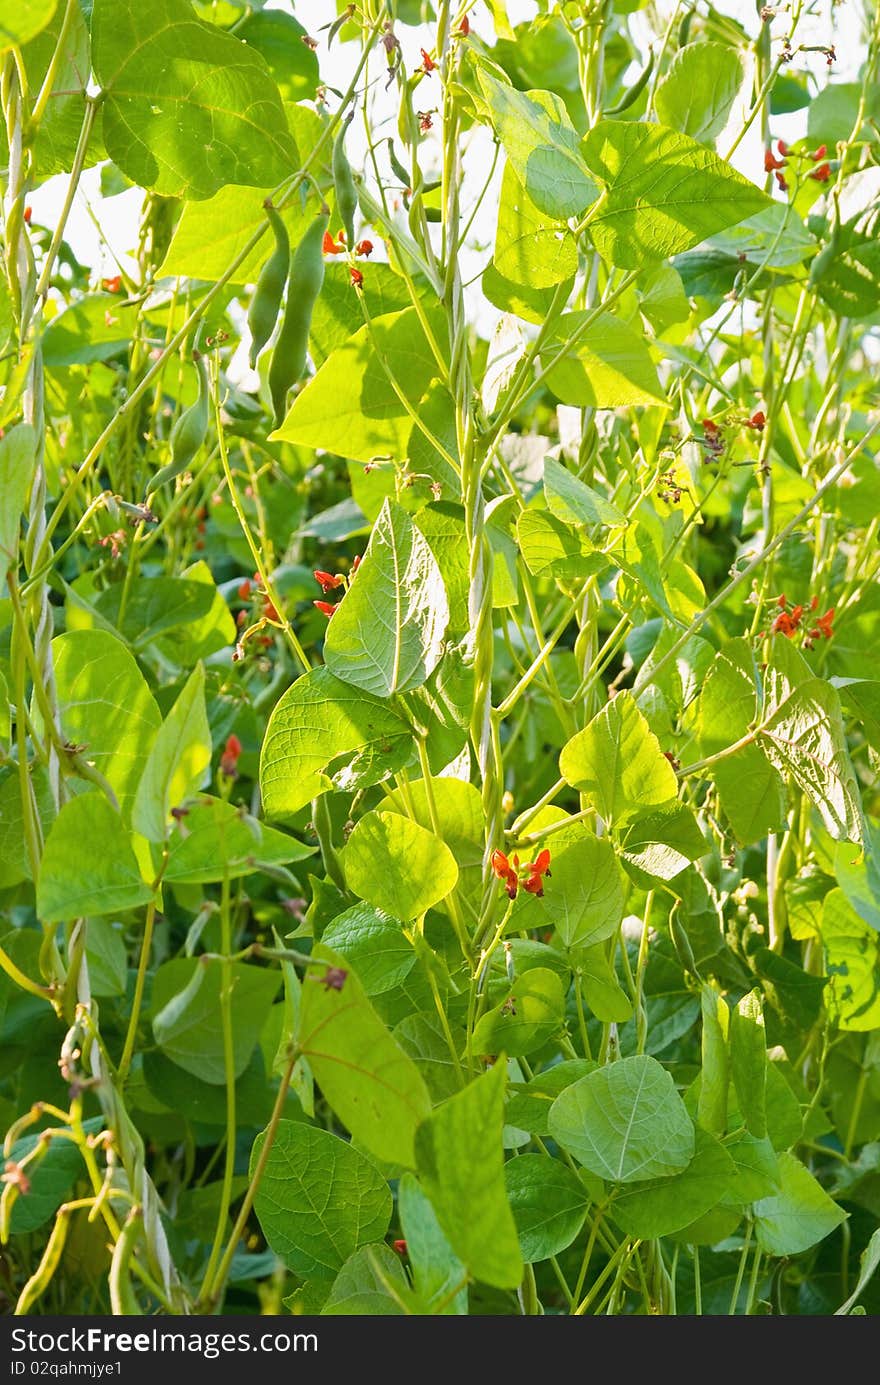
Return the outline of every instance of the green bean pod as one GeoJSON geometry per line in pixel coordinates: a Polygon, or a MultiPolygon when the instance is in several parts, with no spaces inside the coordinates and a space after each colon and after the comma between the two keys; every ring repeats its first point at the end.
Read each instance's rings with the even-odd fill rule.
{"type": "Polygon", "coordinates": [[[323,238],[329,222],[329,209],[325,206],[306,230],[292,257],[284,315],[270,364],[269,385],[275,416],[276,427],[280,427],[285,414],[287,394],[290,387],[300,379],[305,368],[312,313],[324,281],[323,238]]]}
{"type": "Polygon", "coordinates": [[[290,249],[287,229],[279,212],[267,202],[265,209],[275,237],[275,248],[263,267],[256,285],[248,313],[248,323],[252,338],[249,359],[251,369],[255,368],[258,356],[268,341],[276,324],[281,307],[284,289],[290,265],[290,249]]]}
{"type": "Polygon", "coordinates": [[[604,117],[617,115],[633,105],[645,88],[652,73],[655,57],[654,50],[650,47],[647,63],[633,84],[615,106],[605,109],[602,113],[604,117]]]}
{"type": "Polygon", "coordinates": [[[334,142],[332,157],[332,167],[337,213],[345,230],[349,251],[354,248],[354,218],[358,203],[357,190],[345,149],[345,134],[352,117],[350,115],[342,124],[334,142]]]}
{"type": "Polygon", "coordinates": [[[210,412],[210,390],[206,361],[199,352],[193,351],[193,361],[199,374],[199,390],[197,400],[181,413],[172,430],[170,440],[171,460],[149,480],[145,494],[148,497],[165,484],[186,470],[204,444],[208,431],[210,412]]]}

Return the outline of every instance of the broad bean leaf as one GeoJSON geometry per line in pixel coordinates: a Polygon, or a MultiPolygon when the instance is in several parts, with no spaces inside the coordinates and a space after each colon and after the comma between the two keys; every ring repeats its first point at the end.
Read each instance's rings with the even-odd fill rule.
{"type": "Polygon", "coordinates": [[[135,908],[148,902],[152,896],[152,889],[142,878],[129,836],[119,815],[100,791],[88,791],[72,799],[63,806],[53,824],[46,841],[37,886],[37,913],[47,923],[73,920],[84,915],[103,915],[135,908]]]}
{"type": "Polygon", "coordinates": [[[431,1203],[415,1177],[407,1172],[398,1184],[398,1208],[409,1261],[416,1290],[425,1304],[446,1303],[439,1311],[444,1315],[458,1315],[467,1313],[467,1288],[463,1287],[449,1300],[448,1295],[465,1277],[464,1265],[453,1250],[441,1227],[431,1203]]]}
{"type": "MultiPolygon", "coordinates": [[[[377,456],[389,454],[400,461],[407,455],[413,420],[400,394],[414,411],[439,369],[414,307],[373,320],[371,328],[362,327],[326,359],[314,377],[296,397],[284,421],[270,438],[324,449],[366,464],[377,456]]],[[[435,338],[443,341],[443,324],[434,318],[435,338]]]]}
{"type": "Polygon", "coordinates": [[[187,806],[186,814],[168,839],[168,858],[163,880],[171,884],[205,884],[227,878],[231,880],[260,870],[262,866],[285,865],[311,856],[315,849],[304,845],[291,836],[273,829],[228,802],[204,795],[187,806]]]}
{"type": "Polygon", "coordinates": [[[617,827],[653,810],[664,807],[676,798],[678,786],[675,773],[630,693],[625,691],[608,703],[585,728],[569,740],[562,750],[559,763],[562,777],[592,803],[605,821],[617,827]]]}
{"type": "Polygon", "coordinates": [[[562,348],[571,340],[573,344],[548,371],[547,384],[552,393],[565,404],[602,409],[640,405],[667,404],[645,338],[611,313],[578,311],[564,314],[552,327],[541,360],[545,367],[557,358],[562,348]]]}
{"type": "Polygon", "coordinates": [[[577,269],[577,245],[563,222],[539,210],[526,193],[512,163],[508,163],[503,174],[498,214],[493,262],[499,274],[515,283],[540,289],[555,286],[572,277],[577,269]]]}
{"type": "Polygon", "coordinates": [[[201,1081],[217,1085],[226,1081],[220,999],[226,973],[231,983],[233,1062],[236,1079],[244,1072],[254,1050],[267,1013],[281,984],[281,976],[277,971],[237,962],[228,963],[225,969],[220,957],[206,955],[196,958],[179,958],[163,963],[155,974],[152,993],[152,1028],[156,1042],[169,1059],[201,1081]]]}
{"type": "MultiPolygon", "coordinates": [[[[280,1120],[256,1196],[255,1211],[268,1244],[293,1272],[301,1276],[334,1277],[354,1252],[381,1239],[389,1226],[393,1200],[384,1178],[370,1159],[344,1140],[321,1129],[296,1122],[280,1120]]],[[[251,1153],[251,1175],[266,1137],[264,1132],[257,1137],[251,1153]]]]}
{"type": "Polygon", "coordinates": [[[449,847],[425,828],[395,813],[371,811],[356,824],[343,853],[343,865],[348,887],[361,897],[393,917],[408,921],[420,916],[443,899],[457,883],[458,868],[449,847]]]}
{"type": "MultiPolygon", "coordinates": [[[[209,281],[218,279],[244,250],[247,243],[258,229],[265,227],[265,234],[255,248],[248,253],[234,274],[237,283],[255,282],[262,264],[270,255],[273,239],[263,205],[269,191],[229,183],[205,201],[186,202],[159,270],[159,277],[182,276],[209,281]]],[[[315,204],[306,207],[295,197],[280,213],[288,230],[291,246],[298,243],[315,210],[315,204]]]]}
{"type": "Polygon", "coordinates": [[[477,75],[494,127],[521,184],[537,209],[559,219],[580,215],[596,197],[596,190],[578,150],[578,138],[560,98],[547,91],[521,92],[509,84],[499,81],[481,66],[477,75]]]}
{"type": "Polygon", "coordinates": [[[404,933],[402,923],[368,904],[358,903],[337,916],[323,932],[321,938],[322,944],[341,954],[355,969],[360,984],[367,996],[375,996],[391,990],[406,978],[416,962],[416,952],[404,933]]]}
{"type": "Polygon", "coordinates": [[[12,8],[7,8],[0,19],[0,52],[12,47],[19,47],[31,40],[49,24],[57,7],[58,0],[22,0],[12,8]]]}
{"type": "Polygon", "coordinates": [[[24,510],[36,467],[36,436],[30,424],[21,423],[6,432],[0,440],[0,564],[4,569],[12,564],[17,555],[21,515],[24,510]]]}
{"type": "Polygon", "coordinates": [[[474,1052],[481,1054],[505,1053],[508,1057],[521,1056],[543,1046],[560,1027],[563,1021],[564,995],[562,982],[556,973],[546,968],[529,969],[513,983],[502,1001],[482,1015],[474,1030],[473,1039],[474,1052]]]}
{"type": "Polygon", "coordinates": [[[84,747],[81,753],[103,775],[115,793],[124,817],[130,814],[135,794],[161,722],[157,704],[132,654],[121,641],[102,629],[69,631],[53,640],[52,653],[60,720],[65,739],[72,744],[84,747]]]}
{"type": "Polygon", "coordinates": [[[448,1241],[472,1276],[491,1286],[512,1289],[521,1282],[523,1266],[516,1230],[505,1189],[502,1137],[505,1070],[500,1062],[436,1109],[417,1131],[416,1149],[419,1177],[448,1241]]]}
{"type": "Polygon", "coordinates": [[[767,1065],[765,1029],[760,993],[755,990],[743,997],[731,1010],[729,1035],[730,1047],[730,1071],[742,1117],[749,1133],[760,1140],[767,1135],[766,1089],[767,1085],[767,1065]]]}
{"type": "Polygon", "coordinates": [[[631,1236],[648,1239],[675,1234],[718,1205],[735,1187],[736,1165],[728,1152],[718,1139],[703,1129],[697,1128],[694,1158],[683,1171],[670,1177],[655,1179],[646,1184],[635,1184],[620,1191],[613,1200],[611,1214],[624,1231],[631,1236]]]}
{"type": "Polygon", "coordinates": [[[626,523],[626,518],[621,511],[597,491],[588,486],[559,461],[549,455],[544,461],[543,490],[550,513],[565,524],[576,525],[615,527],[626,523]]]}
{"type": "Polygon", "coordinates": [[[525,1154],[508,1161],[505,1167],[505,1183],[523,1258],[528,1263],[537,1262],[559,1254],[568,1247],[582,1229],[590,1199],[584,1184],[565,1164],[544,1154],[525,1154]]]}
{"type": "Polygon", "coordinates": [[[793,1255],[810,1248],[829,1234],[847,1218],[846,1212],[833,1201],[803,1164],[789,1153],[782,1153],[779,1157],[780,1191],[756,1202],[754,1208],[757,1242],[765,1253],[781,1256],[793,1255]]]}
{"type": "Polygon", "coordinates": [[[695,1129],[669,1073],[656,1059],[636,1054],[594,1071],[563,1091],[552,1105],[549,1118],[550,1134],[592,1173],[616,1183],[630,1183],[679,1173],[688,1166],[695,1151],[695,1129]]]}
{"type": "Polygon", "coordinates": [[[828,1006],[837,1024],[844,1030],[868,1031],[880,1028],[880,934],[858,915],[841,889],[834,889],[826,896],[822,912],[820,930],[825,956],[825,967],[830,980],[828,990],[828,1006]]]}
{"type": "Polygon", "coordinates": [[[450,610],[440,570],[428,543],[405,509],[386,499],[354,581],[333,616],[324,645],[325,664],[333,675],[371,695],[385,698],[422,686],[442,658],[450,610]]]}
{"type": "Polygon", "coordinates": [[[591,237],[601,255],[619,268],[636,269],[649,262],[686,251],[714,233],[759,212],[770,203],[766,195],[714,153],[688,135],[662,125],[604,119],[593,127],[582,144],[586,166],[605,186],[605,194],[594,209],[588,224],[591,237]]]}
{"type": "Polygon", "coordinates": [[[712,144],[724,128],[743,83],[744,71],[742,58],[735,48],[722,43],[701,40],[689,43],[675,53],[667,71],[655,92],[655,104],[658,118],[662,124],[705,144],[712,144]]]}
{"type": "Polygon", "coordinates": [[[402,1316],[406,1310],[402,1305],[411,1294],[406,1274],[397,1255],[383,1243],[363,1246],[348,1259],[334,1281],[321,1312],[322,1316],[349,1315],[374,1316],[402,1316]]]}
{"type": "Polygon", "coordinates": [[[263,59],[251,48],[212,25],[198,21],[186,0],[93,0],[92,41],[94,73],[104,92],[102,133],[109,155],[132,180],[163,196],[207,198],[229,182],[261,187],[278,182],[296,169],[298,155],[288,131],[280,96],[263,59]]]}
{"type": "Polygon", "coordinates": [[[413,1167],[416,1125],[432,1110],[426,1085],[411,1058],[401,1049],[374,1010],[356,974],[346,965],[347,959],[322,944],[313,950],[313,958],[345,973],[339,987],[330,983],[328,970],[319,966],[309,970],[303,989],[297,1043],[331,1107],[360,1144],[382,1161],[413,1167]]]}
{"type": "Polygon", "coordinates": [[[387,779],[407,762],[412,751],[412,733],[407,723],[384,702],[338,679],[327,668],[315,668],[297,680],[280,699],[270,717],[261,753],[260,784],[265,811],[269,818],[289,820],[308,802],[333,787],[354,790],[387,779]]]}
{"type": "Polygon", "coordinates": [[[200,786],[211,759],[211,737],[205,701],[205,679],[203,665],[197,664],[155,737],[141,776],[132,810],[132,823],[135,830],[152,842],[163,842],[168,835],[172,824],[171,810],[182,805],[200,786]]]}

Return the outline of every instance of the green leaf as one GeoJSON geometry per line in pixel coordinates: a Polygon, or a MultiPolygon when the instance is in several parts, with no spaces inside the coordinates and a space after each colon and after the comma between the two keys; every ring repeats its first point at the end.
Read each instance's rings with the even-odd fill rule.
{"type": "MultiPolygon", "coordinates": [[[[389,379],[389,373],[413,411],[439,369],[414,307],[373,320],[369,331],[365,325],[333,352],[296,398],[282,426],[269,436],[273,439],[319,448],[365,463],[378,456],[389,454],[400,461],[407,455],[413,420],[389,379]]],[[[437,338],[443,340],[441,324],[428,313],[437,338]]]]}
{"type": "Polygon", "coordinates": [[[600,525],[611,527],[626,524],[626,516],[599,493],[588,486],[557,460],[548,456],[544,463],[543,488],[548,508],[555,517],[567,525],[600,525]]]}
{"type": "Polygon", "coordinates": [[[7,8],[0,19],[0,52],[15,47],[19,47],[34,38],[51,21],[59,0],[21,0],[12,8],[7,8]]]}
{"type": "Polygon", "coordinates": [[[588,175],[578,149],[578,138],[560,98],[547,91],[522,92],[492,76],[484,67],[478,67],[477,76],[496,132],[515,171],[529,198],[538,210],[560,219],[579,215],[596,198],[596,188],[588,175]]]}
{"type": "Polygon", "coordinates": [[[147,903],[152,898],[152,890],[141,876],[129,836],[120,817],[102,793],[96,791],[81,794],[64,805],[55,820],[45,844],[37,887],[37,913],[45,923],[73,920],[83,915],[115,913],[147,903]]]}
{"type": "MultiPolygon", "coordinates": [[[[701,749],[705,757],[714,755],[746,737],[758,718],[757,673],[754,654],[747,639],[731,640],[715,658],[706,675],[700,696],[698,730],[701,749]]],[[[785,793],[783,781],[757,745],[748,745],[732,756],[713,765],[711,771],[724,811],[739,842],[744,845],[761,840],[767,833],[782,828],[785,820],[785,793]]]]}
{"type": "Polygon", "coordinates": [[[675,773],[630,692],[619,694],[602,709],[585,728],[567,742],[560,756],[560,772],[569,784],[583,794],[607,823],[620,826],[654,809],[663,807],[676,798],[678,786],[675,773]]]}
{"type": "Polygon", "coordinates": [[[663,79],[656,87],[655,106],[658,119],[662,124],[703,143],[712,144],[725,127],[744,78],[743,61],[736,49],[725,44],[701,40],[687,44],[676,52],[663,79]]]}
{"type": "Polygon", "coordinates": [[[577,269],[577,246],[565,223],[540,211],[526,194],[512,163],[507,163],[502,179],[493,262],[498,273],[515,283],[536,288],[552,287],[572,277],[577,269]]]}
{"type": "MultiPolygon", "coordinates": [[[[264,226],[267,232],[235,272],[236,283],[255,283],[261,267],[271,252],[272,238],[263,203],[269,190],[231,185],[222,188],[207,200],[185,204],[156,277],[182,276],[204,281],[216,280],[225,273],[257,230],[264,226]]],[[[291,245],[298,243],[313,214],[314,205],[305,206],[295,197],[280,213],[287,227],[291,245]]]]}
{"type": "Polygon", "coordinates": [[[473,1031],[473,1050],[479,1054],[505,1054],[509,1057],[521,1056],[543,1046],[562,1026],[565,998],[562,983],[557,973],[545,968],[529,969],[513,983],[502,1001],[482,1015],[473,1031]]]}
{"type": "Polygon", "coordinates": [[[133,656],[121,641],[105,631],[95,630],[68,631],[53,641],[52,654],[62,734],[69,743],[84,746],[83,756],[103,774],[117,796],[123,816],[128,815],[161,720],[158,707],[133,656]]]}
{"type": "Polygon", "coordinates": [[[316,668],[295,681],[277,703],[270,718],[261,751],[260,784],[264,808],[268,818],[288,820],[315,797],[334,787],[352,791],[387,779],[407,762],[412,752],[412,733],[407,723],[384,702],[348,685],[324,668],[316,668]]]}
{"type": "Polygon", "coordinates": [[[419,1176],[435,1210],[439,1222],[452,1247],[473,1277],[496,1288],[513,1289],[521,1282],[523,1268],[516,1230],[505,1190],[502,1136],[505,1075],[503,1063],[496,1065],[434,1111],[417,1131],[416,1148],[419,1176]]]}
{"type": "Polygon", "coordinates": [[[217,589],[197,577],[137,578],[132,584],[124,615],[120,621],[119,614],[123,583],[114,583],[95,600],[95,610],[118,629],[136,652],[143,651],[161,635],[184,626],[190,627],[211,614],[217,589]]]}
{"type": "Polygon", "coordinates": [[[316,54],[303,41],[306,31],[294,16],[278,10],[256,12],[256,7],[249,7],[252,11],[235,26],[236,37],[243,40],[264,58],[282,97],[286,101],[312,100],[319,81],[319,66],[316,54]]]}
{"type": "Polygon", "coordinates": [[[121,6],[114,0],[94,0],[92,15],[93,72],[103,89],[102,130],[108,154],[133,181],[165,197],[208,198],[229,182],[260,187],[274,185],[297,168],[298,154],[288,131],[280,96],[263,59],[238,39],[196,19],[187,0],[144,0],[121,6]]]}
{"type": "Polygon", "coordinates": [[[429,1200],[413,1175],[407,1172],[398,1183],[398,1210],[416,1291],[426,1304],[446,1302],[440,1313],[444,1315],[460,1315],[467,1313],[467,1289],[465,1285],[450,1300],[449,1295],[465,1278],[465,1267],[452,1249],[429,1200]]]}
{"type": "Polygon", "coordinates": [[[564,1060],[537,1074],[524,1086],[511,1091],[506,1107],[505,1118],[507,1123],[530,1133],[542,1136],[550,1135],[548,1120],[551,1107],[556,1098],[564,1089],[596,1069],[596,1062],[584,1059],[564,1060]]]}
{"type": "Polygon", "coordinates": [[[141,776],[132,810],[132,824],[135,830],[152,842],[162,842],[167,838],[172,824],[171,810],[184,804],[200,786],[211,761],[212,746],[205,701],[205,679],[203,665],[197,664],[156,735],[141,776]]]}
{"type": "Polygon", "coordinates": [[[136,330],[138,310],[136,305],[124,303],[117,295],[95,293],[72,304],[51,320],[43,336],[44,365],[53,369],[110,360],[123,354],[136,330]]]}
{"type": "MultiPolygon", "coordinates": [[[[163,963],[154,976],[152,996],[152,1027],[156,1042],[169,1059],[201,1081],[217,1085],[226,1081],[220,1001],[226,971],[220,957],[207,955],[197,958],[181,958],[163,963]]],[[[238,1079],[248,1065],[267,1014],[281,983],[281,975],[276,971],[236,962],[227,964],[231,987],[234,1074],[238,1079]]]]}
{"type": "Polygon", "coordinates": [[[371,1244],[356,1250],[337,1275],[321,1313],[328,1316],[337,1315],[388,1316],[404,1315],[405,1310],[400,1303],[410,1294],[409,1283],[399,1257],[385,1244],[371,1244]],[[397,1298],[389,1292],[389,1286],[397,1290],[397,1298]]]}
{"type": "Polygon", "coordinates": [[[619,268],[636,269],[651,261],[686,251],[717,231],[741,221],[768,206],[767,196],[711,151],[687,135],[661,125],[603,119],[591,129],[582,146],[588,169],[607,186],[589,221],[589,232],[601,255],[619,268]]]}
{"type": "MultiPolygon", "coordinates": [[[[390,1222],[393,1202],[387,1184],[375,1165],[349,1143],[325,1131],[301,1123],[281,1120],[256,1194],[255,1211],[268,1244],[292,1271],[301,1276],[334,1276],[352,1253],[382,1238],[390,1222]]],[[[265,1131],[256,1138],[251,1154],[251,1178],[265,1139],[265,1131]]]]}
{"type": "Polygon", "coordinates": [[[769,1139],[756,1137],[746,1132],[738,1132],[725,1142],[725,1147],[736,1165],[737,1173],[735,1188],[722,1199],[738,1207],[773,1194],[779,1188],[779,1172],[778,1159],[769,1139]]]}
{"type": "MultiPolygon", "coordinates": [[[[226,1086],[203,1082],[165,1056],[161,1050],[153,1049],[143,1054],[143,1076],[150,1094],[170,1110],[184,1114],[188,1122],[225,1127],[227,1109],[226,1086]]],[[[267,1078],[263,1056],[257,1046],[243,1072],[235,1081],[235,1099],[236,1121],[240,1126],[261,1127],[269,1117],[274,1103],[275,1093],[267,1078]]]]}
{"type": "MultiPolygon", "coordinates": [[[[701,993],[702,1024],[701,1061],[701,1081],[697,1117],[698,1122],[704,1131],[721,1137],[727,1129],[727,1102],[729,1082],[728,1033],[730,1013],[724,999],[711,987],[705,984],[701,993]]],[[[701,1210],[687,1220],[692,1220],[701,1214],[701,1210]]]]}
{"type": "Polygon", "coordinates": [[[601,409],[656,404],[667,405],[645,338],[610,313],[602,312],[582,331],[582,326],[593,314],[585,310],[565,314],[552,326],[542,358],[544,366],[555,359],[561,346],[576,335],[576,341],[547,374],[547,385],[554,395],[565,404],[601,409]]]}
{"type": "Polygon", "coordinates": [[[359,903],[337,916],[321,935],[321,943],[342,955],[355,970],[366,995],[371,996],[382,994],[392,989],[403,981],[415,965],[416,953],[403,931],[403,925],[378,909],[359,903]]]}
{"type": "MultiPolygon", "coordinates": [[[[352,290],[349,268],[346,263],[328,263],[325,267],[325,278],[321,293],[313,312],[310,329],[310,353],[317,368],[338,348],[342,347],[363,324],[352,312],[352,290]]],[[[405,281],[388,265],[371,263],[361,290],[366,310],[372,320],[405,310],[411,305],[405,281]]],[[[423,437],[416,428],[415,436],[423,437]]]]}
{"type": "Polygon", "coordinates": [[[767,1064],[765,1030],[760,991],[754,990],[739,1001],[730,1013],[730,1070],[742,1117],[750,1134],[761,1140],[767,1133],[766,1090],[767,1078],[767,1064]]]}
{"type": "Polygon", "coordinates": [[[602,946],[591,946],[579,950],[572,960],[579,978],[584,1001],[594,1016],[604,1023],[625,1023],[632,1018],[633,1011],[631,1001],[622,988],[602,946]]]}
{"type": "Polygon", "coordinates": [[[399,1047],[371,1005],[355,973],[345,966],[346,958],[321,944],[314,949],[312,957],[347,972],[340,988],[325,984],[324,968],[310,970],[304,983],[297,1045],[306,1057],[329,1105],[359,1143],[379,1159],[413,1167],[416,1125],[432,1110],[426,1085],[411,1058],[399,1047]]]}
{"type": "MultiPolygon", "coordinates": [[[[36,436],[30,424],[22,423],[8,430],[0,440],[0,562],[4,570],[16,562],[18,551],[20,522],[30,490],[36,466],[36,436]]],[[[0,40],[3,31],[0,24],[0,40]]]]}
{"type": "MultiPolygon", "coordinates": [[[[568,585],[582,580],[606,566],[606,559],[595,551],[590,541],[549,512],[530,508],[521,511],[517,519],[516,540],[524,561],[533,576],[550,577],[568,585]]],[[[496,604],[515,604],[515,601],[502,603],[496,600],[496,604]]],[[[496,572],[500,563],[496,555],[496,572]]]]}
{"type": "Polygon", "coordinates": [[[422,686],[444,653],[444,638],[449,618],[449,608],[441,573],[430,547],[406,510],[387,499],[371,534],[370,541],[354,581],[333,616],[324,644],[325,664],[333,675],[366,692],[384,698],[422,686]]]}
{"type": "Polygon", "coordinates": [[[229,879],[236,879],[260,870],[262,866],[284,865],[306,858],[314,853],[315,848],[305,846],[294,838],[269,827],[231,803],[207,796],[202,796],[187,807],[186,815],[171,834],[168,843],[168,858],[163,880],[170,884],[204,884],[229,879]]]}
{"type": "MultiPolygon", "coordinates": [[[[558,938],[567,948],[584,947],[606,940],[616,932],[624,913],[625,880],[608,838],[597,838],[584,823],[570,823],[561,816],[558,830],[534,845],[534,852],[547,845],[551,851],[552,877],[546,881],[544,898],[540,899],[524,891],[519,892],[514,908],[513,929],[540,929],[552,924],[556,929],[558,938]]],[[[553,820],[548,810],[534,819],[534,830],[544,830],[553,820]]]]}
{"type": "Polygon", "coordinates": [[[752,960],[755,971],[761,979],[768,998],[780,1014],[804,1030],[810,1029],[817,1021],[822,1011],[823,995],[827,983],[826,979],[803,971],[800,965],[766,947],[759,947],[752,953],[752,960]]]}
{"type": "Polygon", "coordinates": [[[128,952],[121,926],[99,917],[87,919],[86,932],[86,954],[89,972],[89,983],[92,994],[98,996],[117,996],[125,993],[128,970],[128,952]]]}
{"type": "Polygon", "coordinates": [[[613,1218],[628,1235],[642,1239],[652,1239],[673,1234],[695,1221],[717,1205],[735,1184],[736,1167],[730,1155],[721,1143],[704,1129],[697,1129],[694,1157],[682,1172],[623,1190],[615,1196],[611,1209],[613,1218]]]}
{"type": "Polygon", "coordinates": [[[820,927],[825,956],[825,968],[830,980],[828,990],[828,1008],[836,1023],[844,1030],[867,1031],[880,1028],[880,934],[860,918],[841,889],[834,889],[825,897],[820,927]]]}
{"type": "Polygon", "coordinates": [[[639,818],[626,833],[621,846],[621,856],[631,867],[662,880],[674,880],[692,862],[707,854],[708,844],[691,809],[679,802],[669,807],[639,818]]]}
{"type": "MultiPolygon", "coordinates": [[[[27,1165],[25,1171],[31,1185],[28,1193],[17,1197],[12,1207],[9,1230],[12,1236],[27,1234],[38,1229],[48,1222],[68,1196],[78,1176],[85,1173],[80,1149],[71,1140],[54,1138],[40,1159],[27,1165]]],[[[19,1163],[38,1145],[39,1135],[27,1135],[16,1141],[9,1151],[9,1159],[19,1163]]]]}
{"type": "Polygon", "coordinates": [[[584,1186],[576,1175],[558,1160],[544,1154],[525,1154],[511,1160],[505,1165],[505,1183],[523,1258],[528,1263],[538,1262],[560,1253],[568,1247],[582,1229],[590,1199],[584,1186]]]}
{"type": "Polygon", "coordinates": [[[852,1312],[860,1296],[880,1266],[880,1227],[872,1235],[870,1241],[860,1257],[860,1271],[858,1280],[854,1291],[841,1307],[837,1309],[835,1315],[845,1315],[852,1312]]]}
{"type": "Polygon", "coordinates": [[[757,1241],[764,1253],[782,1256],[794,1255],[808,1249],[829,1234],[846,1220],[846,1213],[836,1205],[808,1170],[790,1153],[782,1153],[779,1158],[780,1191],[755,1203],[754,1210],[757,1241]]]}
{"type": "Polygon", "coordinates": [[[640,1055],[626,1058],[594,1071],[561,1093],[550,1110],[549,1129],[554,1138],[590,1171],[613,1182],[627,1183],[675,1174],[687,1167],[695,1151],[694,1127],[669,1073],[653,1058],[640,1055]]]}
{"type": "Polygon", "coordinates": [[[394,917],[407,921],[417,918],[442,900],[455,887],[458,877],[458,867],[447,845],[420,825],[394,813],[370,812],[357,823],[347,843],[342,857],[347,886],[357,895],[394,917]]]}
{"type": "Polygon", "coordinates": [[[863,842],[863,812],[857,783],[847,750],[843,729],[839,695],[828,683],[818,678],[811,678],[793,690],[762,725],[760,739],[768,759],[780,773],[789,774],[816,806],[831,836],[836,840],[863,842]]]}

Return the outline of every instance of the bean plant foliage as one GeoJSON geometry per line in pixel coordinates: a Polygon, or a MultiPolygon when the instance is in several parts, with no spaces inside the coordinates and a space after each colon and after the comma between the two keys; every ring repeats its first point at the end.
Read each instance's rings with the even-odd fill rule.
{"type": "Polygon", "coordinates": [[[833,7],[848,50],[797,1],[733,19],[704,4],[644,10],[626,0],[540,1],[526,20],[498,0],[355,0],[307,31],[292,5],[240,0],[32,0],[2,7],[4,273],[0,282],[0,1116],[6,1132],[0,1203],[0,1295],[19,1314],[246,1312],[364,1315],[823,1314],[876,1311],[880,1254],[880,881],[876,773],[880,744],[876,331],[880,318],[876,120],[880,29],[852,0],[833,7]],[[142,197],[129,255],[81,264],[68,220],[101,181],[97,232],[118,198],[142,197]]]}

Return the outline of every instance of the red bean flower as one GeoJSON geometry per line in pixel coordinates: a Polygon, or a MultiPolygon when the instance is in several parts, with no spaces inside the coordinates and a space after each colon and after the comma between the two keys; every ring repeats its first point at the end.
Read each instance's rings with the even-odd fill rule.
{"type": "Polygon", "coordinates": [[[340,235],[339,243],[336,241],[329,230],[325,230],[323,237],[322,248],[324,254],[337,255],[345,251],[345,246],[340,235]]]}
{"type": "Polygon", "coordinates": [[[220,768],[223,775],[229,778],[237,778],[237,766],[243,747],[238,737],[234,734],[230,734],[225,744],[220,761],[220,768]]]}
{"type": "Polygon", "coordinates": [[[334,574],[321,570],[314,570],[313,575],[319,585],[324,593],[337,589],[343,584],[343,577],[338,574],[334,574]]]}
{"type": "Polygon", "coordinates": [[[364,280],[363,274],[357,267],[350,267],[350,285],[358,289],[362,288],[364,280]]]}
{"type": "Polygon", "coordinates": [[[333,616],[337,608],[335,604],[316,599],[313,604],[319,611],[329,619],[333,616]]]}
{"type": "Polygon", "coordinates": [[[830,164],[826,161],[821,164],[808,175],[813,180],[824,183],[829,180],[831,173],[831,169],[830,164]]]}
{"type": "Polygon", "coordinates": [[[425,49],[421,47],[420,52],[422,59],[422,72],[429,74],[436,69],[436,64],[425,49]]]}
{"type": "Polygon", "coordinates": [[[516,854],[510,859],[503,851],[496,850],[492,852],[491,864],[494,874],[505,883],[505,889],[510,899],[516,899],[519,881],[518,877],[519,858],[516,854]]]}
{"type": "Polygon", "coordinates": [[[363,239],[355,246],[355,254],[360,257],[368,257],[372,254],[374,247],[372,242],[368,239],[363,239]]]}

